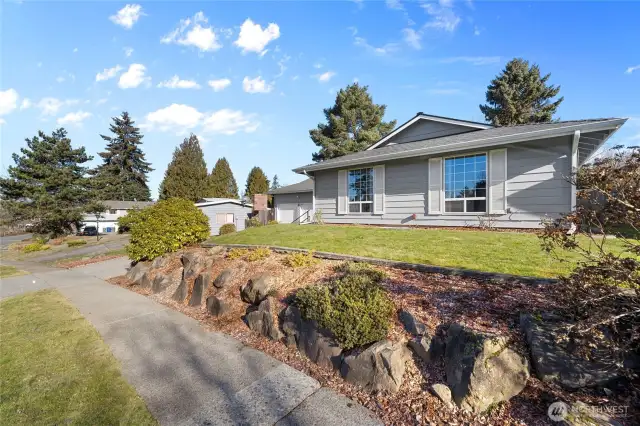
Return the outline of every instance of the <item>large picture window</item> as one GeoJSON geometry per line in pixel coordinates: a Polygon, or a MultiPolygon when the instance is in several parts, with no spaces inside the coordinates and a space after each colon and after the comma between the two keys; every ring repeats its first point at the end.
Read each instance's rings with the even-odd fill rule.
{"type": "Polygon", "coordinates": [[[371,213],[373,210],[373,168],[361,168],[363,169],[348,170],[348,213],[371,213]]]}
{"type": "Polygon", "coordinates": [[[445,159],[445,212],[474,213],[486,212],[487,208],[487,200],[486,196],[487,190],[487,158],[486,154],[477,154],[445,159]]]}

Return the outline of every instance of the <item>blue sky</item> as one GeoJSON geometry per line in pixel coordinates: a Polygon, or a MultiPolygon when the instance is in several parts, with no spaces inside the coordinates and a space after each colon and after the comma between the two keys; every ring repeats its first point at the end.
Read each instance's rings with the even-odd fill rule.
{"type": "Polygon", "coordinates": [[[469,1],[407,2],[399,1],[181,2],[1,2],[0,135],[2,171],[12,163],[11,154],[24,146],[24,138],[64,125],[75,145],[84,145],[94,157],[105,146],[98,134],[107,132],[111,117],[128,110],[145,134],[143,149],[155,169],[148,182],[154,196],[174,149],[191,131],[200,137],[209,169],[222,155],[228,159],[240,187],[244,187],[247,174],[254,165],[262,167],[270,178],[276,173],[284,185],[302,180],[290,169],[311,162],[311,155],[316,149],[307,132],[323,119],[322,109],[333,104],[336,90],[356,80],[368,86],[375,102],[388,105],[386,118],[404,122],[418,112],[482,121],[478,105],[483,102],[486,86],[512,57],[522,57],[539,64],[544,73],[551,72],[551,83],[561,85],[565,99],[556,116],[562,119],[631,117],[610,143],[640,144],[640,2],[493,2],[469,1]]]}

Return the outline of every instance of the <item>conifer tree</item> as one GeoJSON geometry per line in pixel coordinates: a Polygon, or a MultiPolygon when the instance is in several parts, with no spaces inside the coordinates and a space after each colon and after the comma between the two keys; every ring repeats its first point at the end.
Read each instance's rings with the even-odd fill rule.
{"type": "Polygon", "coordinates": [[[113,117],[113,122],[110,126],[110,130],[113,136],[100,135],[107,143],[105,152],[98,153],[104,162],[91,172],[94,176],[92,181],[96,198],[103,200],[142,201],[149,201],[151,197],[147,183],[148,179],[147,174],[153,170],[145,159],[145,155],[141,149],[143,135],[125,110],[120,117],[113,117]]]}
{"type": "Polygon", "coordinates": [[[249,199],[256,194],[266,194],[269,189],[269,181],[266,176],[266,175],[260,167],[253,167],[248,175],[245,190],[245,197],[249,199]]]}
{"type": "Polygon", "coordinates": [[[177,197],[186,199],[195,202],[202,198],[210,196],[207,168],[203,153],[200,146],[197,136],[191,134],[189,138],[185,138],[178,148],[175,149],[172,160],[168,166],[163,180],[159,189],[159,199],[165,199],[177,197]]]}
{"type": "Polygon", "coordinates": [[[210,192],[212,197],[238,199],[238,188],[237,183],[230,168],[229,164],[225,157],[218,159],[209,177],[210,192]]]}
{"type": "Polygon", "coordinates": [[[280,188],[281,186],[279,182],[278,175],[276,175],[278,174],[274,175],[273,180],[272,178],[271,188],[270,188],[271,190],[280,188]]]}

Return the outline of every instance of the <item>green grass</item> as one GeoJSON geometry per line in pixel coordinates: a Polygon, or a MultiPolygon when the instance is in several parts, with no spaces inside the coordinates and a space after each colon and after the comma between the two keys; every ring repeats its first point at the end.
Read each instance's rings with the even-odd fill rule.
{"type": "Polygon", "coordinates": [[[23,275],[27,273],[27,272],[20,270],[13,266],[0,266],[0,278],[6,278],[14,276],[23,275]]]}
{"type": "Polygon", "coordinates": [[[0,417],[5,425],[51,425],[58,424],[109,425],[125,424],[146,425],[157,424],[136,392],[122,377],[117,362],[97,332],[61,294],[51,289],[8,299],[0,302],[0,417]]]}
{"type": "MultiPolygon", "coordinates": [[[[528,233],[430,229],[388,229],[371,227],[315,225],[272,225],[270,226],[250,228],[241,232],[210,238],[215,243],[271,245],[300,248],[434,265],[504,273],[527,276],[552,277],[568,273],[581,258],[578,254],[565,252],[561,255],[566,262],[559,261],[541,250],[537,235],[528,233]]],[[[613,252],[622,252],[623,246],[619,240],[612,239],[607,241],[607,249],[613,252]]]]}
{"type": "Polygon", "coordinates": [[[115,249],[104,252],[91,255],[86,255],[70,256],[66,258],[48,262],[46,262],[47,265],[56,267],[70,262],[87,259],[92,259],[97,257],[112,256],[125,256],[127,255],[125,247],[120,249],[115,249]]]}

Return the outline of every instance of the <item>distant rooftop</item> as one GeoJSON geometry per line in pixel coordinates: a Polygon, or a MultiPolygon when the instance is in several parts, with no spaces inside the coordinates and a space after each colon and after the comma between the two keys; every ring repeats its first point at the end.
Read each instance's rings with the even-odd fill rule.
{"type": "Polygon", "coordinates": [[[101,201],[101,203],[105,205],[110,209],[119,210],[142,209],[152,205],[156,202],[152,201],[127,201],[111,200],[101,201]]]}
{"type": "Polygon", "coordinates": [[[281,194],[292,193],[309,192],[313,191],[314,183],[312,179],[307,179],[303,181],[295,184],[285,186],[271,190],[267,193],[272,194],[281,194]]]}

